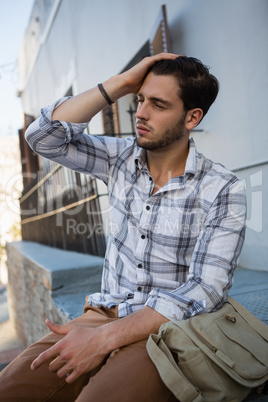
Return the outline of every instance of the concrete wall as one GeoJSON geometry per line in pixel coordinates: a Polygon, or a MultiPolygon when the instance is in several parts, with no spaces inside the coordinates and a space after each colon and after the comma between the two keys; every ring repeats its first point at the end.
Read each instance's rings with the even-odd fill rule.
{"type": "Polygon", "coordinates": [[[19,336],[25,347],[39,339],[48,332],[45,322],[46,317],[57,323],[62,324],[82,314],[86,295],[100,290],[101,277],[103,264],[103,258],[53,248],[36,243],[22,241],[18,242],[7,243],[8,269],[8,293],[9,313],[19,336]]]}
{"type": "Polygon", "coordinates": [[[242,267],[264,271],[268,271],[268,210],[267,206],[268,200],[268,163],[260,163],[237,171],[238,176],[245,181],[248,205],[248,214],[246,240],[240,260],[240,264],[242,267]]]}
{"type": "MultiPolygon", "coordinates": [[[[253,225],[249,226],[245,243],[243,260],[246,267],[268,269],[267,263],[268,181],[266,180],[268,139],[266,124],[266,111],[268,104],[268,54],[267,50],[268,32],[268,0],[166,0],[167,14],[173,52],[197,57],[211,67],[211,72],[217,76],[221,85],[219,97],[199,127],[204,131],[193,134],[199,149],[208,157],[223,164],[230,169],[236,169],[238,175],[250,182],[251,166],[259,165],[262,172],[262,182],[259,188],[262,194],[262,211],[256,219],[262,219],[262,231],[256,231],[253,225]]],[[[123,69],[148,39],[163,0],[98,0],[55,0],[51,2],[50,19],[42,10],[43,0],[36,0],[31,21],[25,39],[28,44],[32,43],[32,52],[23,52],[20,58],[21,72],[21,88],[24,111],[37,117],[41,107],[64,95],[72,85],[74,95],[95,85],[123,69]],[[40,24],[39,31],[34,17],[38,16],[48,22],[40,24]],[[36,31],[36,40],[30,39],[34,30],[36,31]]],[[[252,220],[252,215],[259,208],[249,186],[247,188],[250,206],[248,220],[252,220]]],[[[99,114],[90,123],[90,133],[102,133],[102,121],[99,114]]],[[[122,123],[121,131],[130,129],[122,123]]]]}

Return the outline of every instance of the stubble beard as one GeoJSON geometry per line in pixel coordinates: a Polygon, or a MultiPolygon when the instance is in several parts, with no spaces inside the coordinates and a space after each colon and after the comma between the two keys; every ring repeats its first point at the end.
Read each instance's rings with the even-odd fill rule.
{"type": "Polygon", "coordinates": [[[177,124],[173,127],[166,130],[161,136],[161,137],[155,140],[149,140],[145,138],[138,136],[137,137],[137,143],[141,148],[152,151],[158,150],[164,148],[165,148],[171,145],[175,142],[180,140],[181,139],[185,136],[185,115],[183,115],[177,124]]]}

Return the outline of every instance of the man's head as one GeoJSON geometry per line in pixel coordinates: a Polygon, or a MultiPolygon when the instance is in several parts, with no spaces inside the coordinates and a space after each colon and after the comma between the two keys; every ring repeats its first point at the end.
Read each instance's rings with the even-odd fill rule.
{"type": "Polygon", "coordinates": [[[218,81],[209,71],[208,67],[204,66],[200,60],[192,57],[180,56],[179,58],[157,61],[149,71],[156,75],[170,75],[174,77],[178,83],[179,87],[179,96],[183,102],[185,111],[188,111],[197,108],[203,109],[203,118],[216,98],[219,90],[219,85],[218,81]]]}
{"type": "Polygon", "coordinates": [[[209,108],[216,98],[218,92],[219,86],[217,79],[209,73],[208,69],[197,59],[181,56],[175,59],[165,59],[156,62],[148,72],[137,95],[138,99],[138,108],[136,114],[136,127],[137,141],[138,145],[148,150],[154,150],[173,147],[174,143],[179,145],[182,141],[187,141],[190,133],[199,123],[207,112],[209,108]]]}

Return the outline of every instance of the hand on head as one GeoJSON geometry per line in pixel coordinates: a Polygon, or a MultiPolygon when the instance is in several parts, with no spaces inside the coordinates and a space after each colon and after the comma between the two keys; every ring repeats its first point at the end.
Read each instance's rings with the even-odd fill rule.
{"type": "Polygon", "coordinates": [[[123,73],[125,80],[127,86],[129,90],[129,93],[133,93],[136,94],[139,90],[146,75],[149,69],[157,62],[161,60],[168,59],[176,59],[179,55],[171,53],[160,53],[153,56],[146,57],[140,62],[130,69],[123,73]]]}

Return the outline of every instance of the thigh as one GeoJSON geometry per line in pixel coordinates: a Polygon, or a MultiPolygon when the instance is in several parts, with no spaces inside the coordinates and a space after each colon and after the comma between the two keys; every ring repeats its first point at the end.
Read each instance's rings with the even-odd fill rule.
{"type": "Polygon", "coordinates": [[[87,402],[91,401],[112,402],[167,402],[173,402],[177,400],[164,384],[161,379],[154,365],[147,354],[146,345],[147,340],[144,340],[122,348],[118,351],[113,353],[95,376],[90,378],[89,382],[83,389],[76,402],[87,402]]]}
{"type": "MultiPolygon", "coordinates": [[[[46,350],[60,340],[63,336],[50,333],[37,342],[30,346],[20,355],[7,366],[0,374],[0,380],[1,398],[10,402],[29,401],[55,401],[64,400],[65,402],[74,401],[90,378],[91,373],[80,376],[73,384],[67,384],[64,379],[60,379],[56,374],[50,372],[48,367],[50,360],[33,372],[30,368],[31,362],[41,353],[46,350]]],[[[116,319],[116,314],[112,312],[107,312],[103,309],[91,308],[84,314],[70,322],[78,325],[96,327],[116,319]]]]}

